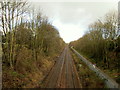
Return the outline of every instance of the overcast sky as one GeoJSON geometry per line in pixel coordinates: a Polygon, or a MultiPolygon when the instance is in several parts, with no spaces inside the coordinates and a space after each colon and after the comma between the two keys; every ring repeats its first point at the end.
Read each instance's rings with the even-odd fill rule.
{"type": "Polygon", "coordinates": [[[69,43],[71,41],[76,40],[84,35],[84,34],[88,29],[88,25],[96,20],[101,18],[108,12],[115,9],[117,10],[117,8],[118,0],[96,0],[98,2],[95,2],[95,0],[89,0],[90,1],[86,0],[83,3],[83,0],[67,0],[63,2],[62,0],[56,0],[56,2],[53,1],[55,0],[38,0],[40,1],[34,0],[30,0],[28,1],[32,1],[32,3],[31,5],[35,6],[36,9],[39,9],[39,6],[42,10],[42,13],[47,16],[52,23],[58,30],[61,36],[65,42],[69,43]]]}

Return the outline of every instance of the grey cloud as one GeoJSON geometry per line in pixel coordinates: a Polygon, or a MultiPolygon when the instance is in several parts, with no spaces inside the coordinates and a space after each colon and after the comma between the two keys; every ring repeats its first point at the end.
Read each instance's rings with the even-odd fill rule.
{"type": "Polygon", "coordinates": [[[51,20],[58,19],[62,22],[60,23],[65,23],[70,24],[68,23],[77,24],[85,24],[90,23],[98,18],[103,16],[106,12],[113,8],[114,8],[114,4],[111,2],[73,2],[75,3],[69,2],[62,2],[58,3],[57,1],[57,3],[53,2],[47,2],[49,3],[45,2],[46,3],[40,2],[42,3],[38,2],[33,4],[36,5],[34,6],[41,7],[43,10],[43,14],[48,16],[51,20]]]}
{"type": "Polygon", "coordinates": [[[68,33],[70,34],[69,28],[70,29],[71,29],[71,34],[72,32],[73,34],[73,30],[74,30],[74,34],[75,34],[76,38],[80,38],[78,37],[83,35],[83,33],[81,33],[86,31],[84,30],[87,30],[88,25],[93,22],[99,18],[103,17],[106,13],[115,8],[117,8],[117,3],[109,2],[58,2],[60,3],[56,2],[36,2],[38,3],[33,3],[31,4],[37,8],[42,8],[42,11],[44,15],[48,16],[49,20],[53,21],[56,26],[60,32],[60,33],[63,37],[64,38],[70,39],[67,41],[71,41],[75,39],[74,38],[70,36],[67,37],[65,34],[68,33]],[[75,28],[76,26],[76,30],[75,31],[74,28],[75,28]],[[68,27],[72,27],[70,28],[68,27]],[[72,29],[71,28],[73,28],[73,29],[72,29]]]}

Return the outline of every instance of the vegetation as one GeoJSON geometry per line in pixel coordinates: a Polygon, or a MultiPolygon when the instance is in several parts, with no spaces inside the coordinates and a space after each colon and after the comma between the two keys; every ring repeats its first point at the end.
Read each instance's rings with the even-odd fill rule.
{"type": "Polygon", "coordinates": [[[86,56],[94,63],[100,68],[102,69],[115,79],[119,84],[120,82],[120,74],[119,70],[120,66],[119,60],[120,62],[120,31],[118,27],[118,21],[117,12],[115,11],[111,11],[105,15],[104,19],[99,20],[93,23],[89,26],[89,31],[82,37],[76,41],[71,42],[70,45],[72,46],[78,51],[85,56],[86,56]]]}
{"type": "Polygon", "coordinates": [[[81,83],[83,88],[106,88],[106,87],[103,80],[100,79],[95,73],[96,72],[91,71],[87,65],[81,60],[79,59],[77,55],[73,52],[71,52],[71,53],[73,57],[73,59],[75,63],[79,76],[80,80],[81,83]]]}
{"type": "Polygon", "coordinates": [[[0,4],[1,5],[0,10],[0,15],[1,19],[0,23],[2,28],[1,29],[3,33],[2,38],[2,49],[3,53],[2,57],[3,69],[3,88],[6,87],[27,87],[31,88],[36,87],[40,87],[40,83],[46,74],[50,69],[53,66],[55,57],[59,55],[61,51],[64,47],[64,41],[61,39],[59,34],[57,30],[49,21],[47,17],[42,16],[41,12],[37,13],[36,11],[35,13],[35,9],[31,10],[27,9],[28,7],[30,8],[28,3],[24,1],[20,0],[21,1],[13,0],[11,1],[9,0],[5,1],[1,1],[0,4]]]}
{"type": "MultiPolygon", "coordinates": [[[[2,50],[2,54],[0,51],[0,55],[2,55],[2,63],[3,75],[2,73],[3,81],[3,88],[16,88],[20,87],[25,88],[41,87],[40,84],[44,78],[47,73],[51,68],[55,62],[55,58],[60,54],[63,49],[65,45],[64,41],[62,39],[59,34],[58,30],[52,25],[48,18],[42,15],[41,10],[37,11],[32,7],[30,7],[29,3],[25,1],[19,0],[20,1],[14,0],[4,0],[0,2],[0,36],[2,36],[2,41],[0,41],[0,45],[2,42],[2,49],[0,46],[0,50],[2,50]]],[[[120,62],[120,30],[118,27],[118,18],[117,13],[113,11],[106,14],[104,18],[93,23],[89,26],[89,30],[83,37],[76,41],[71,42],[70,45],[72,46],[78,51],[89,58],[93,63],[97,63],[95,64],[102,69],[115,79],[119,84],[120,82],[120,74],[119,70],[120,66],[119,60],[120,62]]],[[[95,87],[91,84],[93,84],[96,88],[98,84],[99,87],[104,87],[103,83],[98,78],[94,76],[94,73],[89,71],[87,67],[81,62],[77,61],[75,61],[78,69],[81,73],[79,73],[80,77],[83,82],[83,87],[95,87]],[[99,80],[100,82],[99,84],[95,82],[95,80],[99,80]],[[79,68],[79,64],[82,64],[82,67],[79,68]],[[85,84],[84,82],[85,79],[85,84]]],[[[73,57],[75,57],[74,54],[73,57]]]]}

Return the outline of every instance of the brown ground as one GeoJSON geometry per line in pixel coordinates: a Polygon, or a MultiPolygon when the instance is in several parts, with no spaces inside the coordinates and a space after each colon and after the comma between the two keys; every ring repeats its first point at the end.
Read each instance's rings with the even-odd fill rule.
{"type": "Polygon", "coordinates": [[[65,47],[64,51],[63,52],[60,56],[56,62],[56,63],[52,69],[51,70],[46,79],[44,83],[44,86],[42,87],[49,88],[80,88],[82,87],[80,82],[79,79],[77,71],[74,63],[72,58],[68,47],[65,47]]]}

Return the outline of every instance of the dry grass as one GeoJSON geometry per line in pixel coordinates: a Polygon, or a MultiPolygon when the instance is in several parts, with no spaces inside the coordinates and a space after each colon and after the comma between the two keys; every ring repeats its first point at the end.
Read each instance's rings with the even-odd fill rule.
{"type": "Polygon", "coordinates": [[[52,58],[51,56],[51,58],[40,56],[42,55],[38,55],[38,59],[37,61],[33,60],[32,55],[32,54],[31,50],[30,50],[26,48],[22,48],[19,52],[18,57],[17,55],[17,60],[15,68],[15,70],[8,68],[10,67],[4,66],[3,67],[3,88],[5,87],[10,88],[8,87],[13,88],[13,87],[16,88],[30,88],[41,87],[41,83],[40,83],[46,75],[47,73],[53,65],[54,61],[55,60],[51,60],[52,58]]]}

